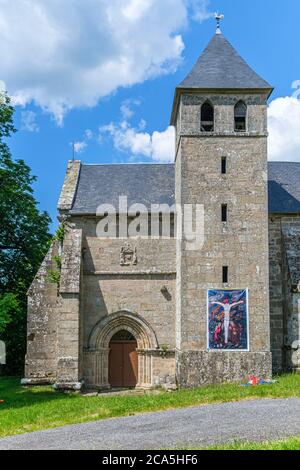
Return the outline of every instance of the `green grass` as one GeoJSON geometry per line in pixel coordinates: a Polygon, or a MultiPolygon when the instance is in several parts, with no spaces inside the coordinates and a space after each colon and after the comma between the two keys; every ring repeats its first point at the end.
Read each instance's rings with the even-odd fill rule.
{"type": "Polygon", "coordinates": [[[273,441],[255,442],[246,442],[236,441],[228,444],[212,446],[207,448],[196,448],[197,446],[187,449],[177,449],[180,450],[246,450],[244,451],[253,450],[282,450],[280,451],[289,450],[300,450],[300,437],[292,437],[282,440],[273,441]]]}
{"type": "Polygon", "coordinates": [[[300,373],[280,376],[277,383],[273,385],[254,387],[241,387],[237,384],[228,384],[213,386],[206,386],[195,389],[181,390],[173,392],[158,391],[141,394],[133,393],[125,395],[114,395],[84,396],[73,393],[66,394],[55,392],[50,386],[26,388],[20,386],[18,378],[0,378],[0,400],[5,400],[0,406],[0,437],[28,432],[65,425],[121,416],[133,415],[139,413],[214,403],[227,402],[248,399],[293,397],[300,396],[300,373]]]}

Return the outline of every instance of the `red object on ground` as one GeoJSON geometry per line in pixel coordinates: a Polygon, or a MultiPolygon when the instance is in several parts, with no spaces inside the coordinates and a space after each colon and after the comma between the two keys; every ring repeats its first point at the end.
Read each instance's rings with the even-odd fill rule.
{"type": "Polygon", "coordinates": [[[250,382],[253,386],[257,386],[258,382],[259,381],[257,377],[253,375],[254,376],[250,376],[250,382]]]}
{"type": "Polygon", "coordinates": [[[0,400],[0,404],[4,403],[4,400],[0,400]]]}

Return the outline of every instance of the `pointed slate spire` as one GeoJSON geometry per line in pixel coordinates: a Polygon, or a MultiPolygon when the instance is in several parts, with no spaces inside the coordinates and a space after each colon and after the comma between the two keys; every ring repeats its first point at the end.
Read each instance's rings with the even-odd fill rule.
{"type": "Polygon", "coordinates": [[[178,88],[232,89],[272,89],[271,85],[269,84],[256,73],[244,60],[237,52],[225,37],[219,31],[212,39],[187,77],[180,83],[178,88]]]}
{"type": "Polygon", "coordinates": [[[177,86],[176,90],[171,122],[174,124],[179,95],[184,91],[209,90],[217,91],[244,90],[260,90],[267,91],[269,95],[273,91],[273,87],[256,73],[238,53],[217,27],[217,31],[187,77],[177,86]]]}

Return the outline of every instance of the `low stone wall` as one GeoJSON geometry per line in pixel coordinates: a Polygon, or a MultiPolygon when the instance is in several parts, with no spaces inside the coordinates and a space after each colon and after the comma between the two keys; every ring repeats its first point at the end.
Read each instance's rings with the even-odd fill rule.
{"type": "Polygon", "coordinates": [[[178,386],[185,388],[198,386],[206,384],[216,384],[226,382],[232,382],[247,381],[250,375],[252,374],[265,379],[271,378],[272,374],[272,358],[270,352],[216,352],[198,351],[194,351],[176,352],[177,372],[177,378],[178,386]]]}

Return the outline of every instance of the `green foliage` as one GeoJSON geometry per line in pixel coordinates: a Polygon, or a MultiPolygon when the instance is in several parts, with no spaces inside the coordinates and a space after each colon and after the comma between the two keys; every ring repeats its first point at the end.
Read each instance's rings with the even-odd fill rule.
{"type": "MultiPolygon", "coordinates": [[[[291,437],[287,439],[272,441],[257,442],[253,442],[245,441],[247,442],[239,441],[235,441],[231,443],[217,446],[213,446],[205,449],[206,450],[236,450],[240,451],[240,450],[244,451],[253,450],[262,450],[266,451],[271,450],[281,450],[279,451],[288,450],[300,450],[300,437],[291,437]]],[[[195,450],[195,445],[192,449],[195,450]]],[[[198,450],[204,450],[203,448],[198,450]]]]}
{"type": "Polygon", "coordinates": [[[131,391],[120,394],[101,394],[97,396],[88,396],[72,393],[65,394],[56,392],[50,386],[21,388],[20,379],[6,378],[0,378],[0,397],[5,401],[0,406],[0,437],[70,424],[86,422],[115,417],[134,415],[140,413],[216,403],[222,403],[248,399],[269,398],[279,398],[296,397],[300,395],[300,374],[287,374],[279,377],[276,384],[268,386],[242,387],[238,384],[227,384],[211,386],[205,386],[194,389],[182,389],[171,393],[159,390],[140,392],[131,391]]]}
{"type": "Polygon", "coordinates": [[[61,270],[62,261],[60,256],[55,256],[54,258],[54,262],[55,262],[58,269],[61,270]]]}
{"type": "Polygon", "coordinates": [[[166,357],[169,349],[169,345],[167,344],[162,344],[160,347],[160,354],[162,357],[166,357]]]}
{"type": "Polygon", "coordinates": [[[7,140],[15,130],[13,123],[13,116],[14,110],[7,95],[1,95],[0,100],[0,234],[0,295],[12,293],[19,303],[20,315],[11,314],[11,322],[7,323],[2,336],[6,342],[7,350],[7,373],[22,371],[25,351],[26,333],[26,308],[27,304],[26,293],[40,265],[49,246],[50,240],[49,227],[50,219],[47,213],[41,213],[33,194],[32,185],[36,179],[31,173],[29,168],[23,160],[13,160],[7,144],[7,140]]]}
{"type": "Polygon", "coordinates": [[[62,244],[64,240],[65,232],[65,224],[63,223],[61,223],[57,229],[55,235],[53,239],[56,240],[57,240],[62,244]]]}
{"type": "Polygon", "coordinates": [[[53,270],[49,270],[48,273],[48,280],[53,284],[57,285],[58,288],[60,284],[61,274],[59,271],[53,270]]]}
{"type": "Polygon", "coordinates": [[[56,264],[56,269],[52,269],[48,270],[48,280],[52,283],[57,285],[58,288],[60,284],[61,274],[61,265],[62,263],[61,258],[60,256],[56,256],[54,257],[54,261],[56,264]]]}
{"type": "Polygon", "coordinates": [[[0,138],[5,137],[9,137],[12,133],[16,131],[13,124],[13,120],[14,108],[10,105],[10,100],[6,93],[0,92],[0,138]]]}
{"type": "Polygon", "coordinates": [[[8,294],[0,295],[0,335],[4,332],[7,325],[11,322],[14,315],[16,316],[20,314],[20,307],[19,302],[16,296],[17,295],[15,295],[11,293],[6,293],[8,294]]]}
{"type": "Polygon", "coordinates": [[[57,285],[58,286],[60,285],[60,281],[61,275],[59,271],[51,270],[49,270],[48,273],[48,278],[50,282],[57,285]]]}

